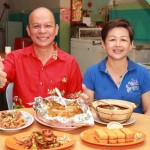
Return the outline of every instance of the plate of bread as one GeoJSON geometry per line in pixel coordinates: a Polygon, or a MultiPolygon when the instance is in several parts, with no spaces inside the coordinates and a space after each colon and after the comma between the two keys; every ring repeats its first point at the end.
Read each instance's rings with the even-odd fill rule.
{"type": "Polygon", "coordinates": [[[144,141],[146,137],[144,133],[143,132],[133,128],[119,128],[109,129],[106,127],[100,127],[102,128],[90,129],[86,130],[81,133],[80,136],[82,140],[88,143],[93,144],[107,146],[124,146],[136,144],[144,141]]]}

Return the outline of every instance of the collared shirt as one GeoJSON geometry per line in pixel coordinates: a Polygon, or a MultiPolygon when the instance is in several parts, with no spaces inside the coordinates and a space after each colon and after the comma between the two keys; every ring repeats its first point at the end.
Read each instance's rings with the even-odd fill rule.
{"type": "Polygon", "coordinates": [[[88,88],[95,92],[95,99],[99,100],[104,99],[117,99],[124,100],[139,104],[139,107],[134,110],[136,112],[140,113],[144,113],[142,107],[142,102],[141,95],[149,91],[150,91],[150,74],[146,68],[135,63],[128,58],[128,66],[126,74],[123,77],[120,82],[120,84],[119,86],[114,82],[112,78],[108,73],[107,69],[106,68],[106,64],[107,58],[106,58],[99,63],[88,68],[84,76],[83,82],[86,86],[88,88]]]}
{"type": "Polygon", "coordinates": [[[11,53],[7,55],[4,61],[4,70],[7,74],[7,78],[9,82],[14,82],[14,85],[13,94],[16,105],[21,105],[21,107],[32,107],[34,100],[35,97],[39,97],[40,96],[44,98],[51,95],[55,95],[56,93],[55,88],[57,87],[65,98],[76,98],[81,91],[82,87],[82,78],[79,67],[76,61],[73,56],[70,55],[61,50],[54,44],[55,51],[52,58],[51,57],[43,67],[42,63],[36,56],[32,45],[23,49],[16,50],[11,53]]]}

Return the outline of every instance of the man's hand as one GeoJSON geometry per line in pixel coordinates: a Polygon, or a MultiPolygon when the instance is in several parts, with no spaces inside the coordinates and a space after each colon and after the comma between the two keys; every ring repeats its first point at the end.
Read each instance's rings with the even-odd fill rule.
{"type": "Polygon", "coordinates": [[[1,55],[0,57],[0,88],[2,88],[6,85],[7,81],[7,77],[6,79],[7,75],[7,74],[3,71],[4,67],[2,60],[1,59],[1,55]]]}

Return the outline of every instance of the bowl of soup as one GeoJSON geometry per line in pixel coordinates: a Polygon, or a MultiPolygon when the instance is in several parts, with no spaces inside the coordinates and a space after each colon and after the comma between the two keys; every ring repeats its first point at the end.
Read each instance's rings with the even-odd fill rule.
{"type": "Polygon", "coordinates": [[[99,100],[92,103],[93,106],[95,110],[97,115],[101,121],[109,123],[110,122],[114,121],[122,123],[126,122],[131,116],[133,112],[133,111],[136,107],[137,106],[133,103],[121,100],[118,100],[109,99],[105,100],[99,100]]]}

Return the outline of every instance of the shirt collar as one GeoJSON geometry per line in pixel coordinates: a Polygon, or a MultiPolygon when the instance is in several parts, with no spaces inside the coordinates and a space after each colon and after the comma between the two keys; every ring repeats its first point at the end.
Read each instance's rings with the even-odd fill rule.
{"type": "MultiPolygon", "coordinates": [[[[106,65],[106,60],[107,62],[108,57],[107,57],[101,61],[98,65],[99,71],[105,72],[106,74],[107,70],[106,65]]],[[[128,61],[128,66],[127,71],[131,71],[136,69],[136,63],[132,61],[129,57],[127,57],[128,61]]]]}
{"type": "MultiPolygon", "coordinates": [[[[64,56],[62,51],[58,48],[58,47],[54,42],[53,46],[55,50],[52,57],[54,58],[52,59],[54,59],[57,60],[55,59],[65,60],[65,56],[64,56]]],[[[33,46],[33,43],[31,46],[27,47],[25,47],[25,50],[24,55],[26,56],[30,56],[28,55],[35,57],[36,57],[33,46]]]]}

